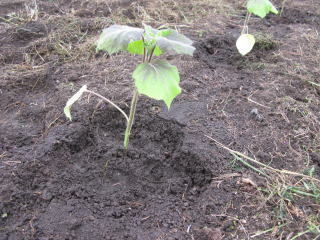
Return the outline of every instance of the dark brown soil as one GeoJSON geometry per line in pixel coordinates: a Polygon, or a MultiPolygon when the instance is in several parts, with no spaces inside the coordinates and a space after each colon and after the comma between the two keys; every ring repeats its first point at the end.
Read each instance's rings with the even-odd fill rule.
{"type": "MultiPolygon", "coordinates": [[[[250,239],[256,232],[270,229],[283,220],[278,214],[277,203],[261,206],[260,190],[241,180],[251,178],[263,189],[267,181],[251,169],[234,160],[232,155],[208,139],[208,135],[229,147],[253,157],[275,168],[300,172],[314,165],[319,178],[320,156],[320,90],[313,83],[319,84],[320,55],[319,24],[320,4],[311,0],[287,4],[282,16],[269,16],[264,21],[253,17],[250,29],[260,37],[252,53],[243,58],[238,54],[234,43],[240,31],[242,18],[231,16],[217,15],[217,23],[214,27],[209,13],[199,21],[209,23],[202,28],[206,37],[201,37],[197,25],[188,22],[189,28],[181,26],[181,31],[193,39],[197,49],[193,57],[166,55],[167,59],[180,69],[183,91],[168,112],[163,103],[140,97],[128,153],[123,150],[122,145],[125,122],[121,114],[109,106],[94,99],[85,97],[72,108],[74,118],[71,123],[63,116],[63,108],[68,98],[83,84],[88,84],[89,88],[109,97],[127,111],[131,96],[131,73],[139,59],[125,54],[109,57],[94,52],[94,43],[102,28],[116,22],[140,26],[141,9],[150,7],[176,4],[170,1],[109,1],[38,1],[39,19],[29,19],[25,9],[25,1],[1,1],[0,2],[0,208],[0,240],[69,240],[73,239],[134,240],[199,240],[250,239]]],[[[285,239],[305,230],[306,217],[293,216],[285,229],[251,239],[285,239]]],[[[168,12],[163,13],[163,22],[149,22],[156,26],[166,22],[186,24],[185,17],[197,20],[190,12],[183,13],[185,5],[177,8],[178,15],[168,12]]],[[[312,200],[300,197],[293,203],[307,215],[319,216],[320,206],[312,200]]],[[[198,0],[182,3],[197,10],[196,5],[212,9],[198,0]]],[[[297,239],[316,239],[317,233],[311,232],[297,239]]],[[[159,11],[149,13],[157,20],[159,11]]],[[[239,17],[243,13],[241,7],[238,11],[239,17]]],[[[236,5],[235,1],[225,1],[236,5]]]]}

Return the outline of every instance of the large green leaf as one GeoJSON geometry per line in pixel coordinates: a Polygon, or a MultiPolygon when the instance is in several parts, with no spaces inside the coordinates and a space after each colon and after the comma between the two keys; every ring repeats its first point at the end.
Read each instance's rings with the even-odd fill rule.
{"type": "Polygon", "coordinates": [[[172,51],[173,51],[179,54],[185,54],[190,55],[192,56],[195,49],[192,45],[192,40],[174,30],[169,31],[171,32],[166,32],[166,35],[156,37],[156,42],[157,44],[163,52],[172,51]]]}
{"type": "Polygon", "coordinates": [[[126,50],[130,52],[130,53],[143,55],[144,49],[145,48],[149,50],[155,48],[154,55],[158,56],[165,52],[169,51],[173,51],[180,54],[185,54],[192,55],[195,49],[192,45],[192,41],[188,38],[174,30],[168,29],[159,30],[155,29],[148,25],[144,25],[144,29],[136,28],[127,26],[119,25],[113,25],[103,30],[103,33],[101,34],[97,43],[97,50],[103,50],[107,51],[110,55],[117,52],[122,50],[126,50]],[[142,40],[142,35],[144,38],[144,43],[142,40]]]}
{"type": "Polygon", "coordinates": [[[163,52],[173,51],[179,54],[184,54],[193,55],[193,53],[195,49],[192,45],[192,40],[174,30],[170,29],[157,30],[147,25],[144,25],[145,29],[145,39],[148,41],[155,41],[155,43],[161,50],[163,52]]]}
{"type": "Polygon", "coordinates": [[[264,18],[267,14],[271,12],[275,14],[278,14],[278,11],[274,6],[269,0],[249,0],[247,3],[247,9],[249,12],[254,14],[262,18],[264,18]]]}
{"type": "Polygon", "coordinates": [[[181,89],[179,85],[180,80],[179,73],[176,67],[170,64],[164,60],[156,60],[149,63],[145,63],[138,65],[136,69],[133,74],[133,77],[135,81],[135,85],[139,93],[146,95],[151,98],[158,100],[163,100],[169,109],[174,98],[181,93],[181,89]]]}
{"type": "Polygon", "coordinates": [[[126,26],[120,25],[113,25],[103,30],[103,32],[100,36],[97,45],[97,50],[103,50],[107,51],[110,55],[119,51],[123,50],[127,50],[129,42],[130,43],[141,39],[144,31],[143,29],[126,26]]]}

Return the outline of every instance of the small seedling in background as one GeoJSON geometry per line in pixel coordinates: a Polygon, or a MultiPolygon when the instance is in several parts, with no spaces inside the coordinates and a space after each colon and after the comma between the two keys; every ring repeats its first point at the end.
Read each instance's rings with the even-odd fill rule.
{"type": "Polygon", "coordinates": [[[85,92],[90,93],[106,101],[119,110],[123,115],[127,122],[127,127],[125,131],[124,148],[128,149],[130,135],[134,119],[139,94],[143,94],[155,100],[163,100],[169,109],[174,98],[181,93],[181,89],[179,85],[180,79],[178,69],[165,60],[157,59],[153,61],[153,56],[158,56],[169,51],[192,56],[195,49],[192,45],[192,41],[188,38],[174,30],[170,29],[155,29],[145,24],[143,29],[120,25],[114,25],[104,29],[98,41],[97,46],[97,50],[102,50],[107,51],[109,55],[122,51],[128,51],[129,53],[142,55],[142,63],[137,66],[132,75],[135,85],[132,98],[129,116],[120,108],[114,103],[108,99],[92,91],[88,90],[86,85],[81,88],[74,96],[69,99],[64,109],[65,114],[71,121],[71,107],[81,96],[85,92]]]}
{"type": "Polygon", "coordinates": [[[241,34],[237,40],[236,45],[237,48],[240,54],[244,56],[245,55],[251,51],[255,43],[255,37],[251,34],[248,33],[248,23],[252,13],[253,14],[256,15],[263,19],[267,14],[271,13],[278,14],[278,11],[269,0],[248,0],[247,5],[247,12],[243,28],[241,34]]]}

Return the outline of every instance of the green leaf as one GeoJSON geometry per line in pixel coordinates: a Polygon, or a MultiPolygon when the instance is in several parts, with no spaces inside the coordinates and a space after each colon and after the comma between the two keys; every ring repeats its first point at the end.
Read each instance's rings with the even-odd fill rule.
{"type": "Polygon", "coordinates": [[[128,45],[127,51],[133,54],[143,55],[144,53],[144,45],[143,40],[138,40],[136,41],[130,42],[128,45]]]}
{"type": "Polygon", "coordinates": [[[159,30],[159,32],[157,34],[158,37],[166,37],[171,34],[173,30],[169,29],[162,29],[164,30],[159,30]]]}
{"type": "Polygon", "coordinates": [[[163,52],[173,51],[179,54],[185,54],[190,55],[192,56],[195,49],[192,45],[192,40],[174,30],[170,29],[157,30],[148,25],[144,25],[145,29],[145,33],[144,35],[145,39],[147,42],[151,42],[157,45],[161,50],[163,52]]]}
{"type": "Polygon", "coordinates": [[[87,86],[85,85],[83,86],[82,86],[80,90],[73,95],[67,102],[65,107],[64,108],[64,112],[67,118],[69,118],[70,122],[72,119],[71,114],[70,109],[71,111],[71,106],[78,100],[87,89],[87,86]]]}
{"type": "Polygon", "coordinates": [[[154,54],[158,56],[163,53],[169,51],[174,51],[180,54],[185,54],[192,55],[195,49],[192,45],[192,41],[188,38],[174,30],[168,29],[159,30],[155,29],[148,25],[144,25],[144,29],[136,28],[127,26],[119,25],[113,25],[113,26],[106,28],[100,36],[97,45],[97,50],[103,50],[107,51],[110,55],[117,52],[122,50],[126,50],[134,54],[143,54],[143,47],[148,49],[152,49],[156,46],[154,54]],[[142,40],[142,36],[144,36],[145,43],[142,40]]]}
{"type": "Polygon", "coordinates": [[[154,55],[156,56],[160,56],[163,52],[161,50],[159,46],[156,46],[154,51],[154,55]]]}
{"type": "Polygon", "coordinates": [[[113,25],[103,30],[103,33],[101,34],[97,43],[97,50],[103,50],[107,51],[110,55],[119,51],[123,50],[127,50],[128,46],[128,44],[135,41],[140,40],[144,31],[143,29],[126,26],[120,25],[113,25]]]}
{"type": "Polygon", "coordinates": [[[179,54],[185,54],[190,55],[192,56],[195,49],[192,45],[192,40],[174,30],[170,30],[170,32],[166,31],[162,36],[158,36],[155,38],[157,44],[163,52],[172,51],[173,51],[179,54]]]}
{"type": "Polygon", "coordinates": [[[247,3],[247,9],[249,12],[254,14],[262,18],[264,18],[267,14],[271,12],[275,14],[278,14],[278,11],[274,6],[269,0],[249,0],[247,3]]]}
{"type": "Polygon", "coordinates": [[[236,46],[240,54],[244,56],[245,55],[251,51],[255,43],[255,37],[253,35],[249,34],[242,34],[237,40],[236,42],[236,46]]]}
{"type": "MultiPolygon", "coordinates": [[[[133,54],[143,55],[144,53],[144,45],[143,40],[137,40],[139,41],[135,41],[128,44],[128,49],[127,47],[128,52],[132,53],[133,54]]],[[[156,46],[154,51],[154,55],[156,56],[160,56],[162,53],[161,49],[157,46],[156,46]]]]}
{"type": "Polygon", "coordinates": [[[178,69],[164,60],[156,60],[149,63],[145,63],[138,65],[136,69],[133,74],[133,77],[135,81],[135,85],[139,93],[146,95],[151,98],[158,100],[163,100],[166,104],[169,109],[172,102],[175,97],[181,93],[181,89],[179,85],[180,79],[178,69]]]}
{"type": "Polygon", "coordinates": [[[148,25],[143,23],[144,28],[145,32],[146,35],[149,36],[150,36],[154,37],[157,33],[159,30],[155,29],[148,25]]]}

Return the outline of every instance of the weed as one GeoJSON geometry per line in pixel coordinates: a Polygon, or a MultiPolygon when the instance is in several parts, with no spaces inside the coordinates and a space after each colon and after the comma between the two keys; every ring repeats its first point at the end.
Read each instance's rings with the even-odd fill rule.
{"type": "Polygon", "coordinates": [[[256,41],[255,45],[257,48],[258,49],[265,51],[273,50],[277,48],[279,44],[278,42],[274,40],[270,37],[269,36],[257,35],[256,37],[256,41]]]}

